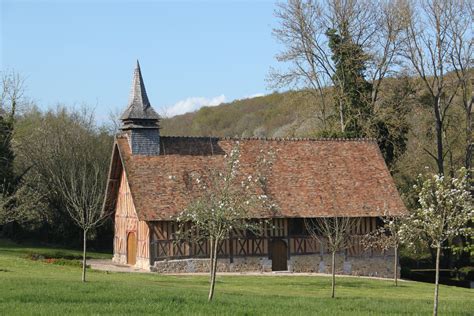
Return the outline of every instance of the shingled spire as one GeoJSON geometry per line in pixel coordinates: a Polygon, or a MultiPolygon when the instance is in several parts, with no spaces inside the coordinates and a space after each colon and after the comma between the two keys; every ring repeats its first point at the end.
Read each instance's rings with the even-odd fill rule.
{"type": "Polygon", "coordinates": [[[137,61],[136,68],[135,68],[133,80],[130,94],[129,99],[129,103],[127,108],[120,118],[126,126],[128,122],[129,123],[147,123],[144,125],[148,125],[153,122],[153,123],[157,124],[159,120],[159,116],[154,110],[151,106],[148,98],[142,76],[139,62],[137,61]],[[140,122],[142,121],[148,121],[146,122],[140,122]]]}
{"type": "Polygon", "coordinates": [[[120,118],[122,122],[121,130],[127,133],[129,137],[132,154],[137,155],[159,155],[160,140],[159,127],[159,116],[151,106],[148,98],[143,80],[138,60],[135,68],[128,106],[120,118]]]}

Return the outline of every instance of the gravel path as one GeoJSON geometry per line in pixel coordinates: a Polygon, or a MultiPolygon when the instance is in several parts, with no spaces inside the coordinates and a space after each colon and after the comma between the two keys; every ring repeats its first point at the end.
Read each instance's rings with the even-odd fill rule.
{"type": "MultiPolygon", "coordinates": [[[[151,271],[143,269],[134,268],[127,265],[117,264],[112,262],[112,260],[96,259],[91,259],[87,261],[89,263],[92,269],[104,271],[116,272],[151,273],[151,271]]],[[[317,273],[296,273],[285,271],[278,272],[218,272],[218,275],[241,276],[314,276],[331,277],[331,274],[317,273]]],[[[337,275],[337,277],[354,277],[366,279],[375,279],[388,281],[392,281],[392,279],[383,278],[377,277],[361,276],[343,275],[337,275]]],[[[207,276],[209,273],[166,273],[166,275],[183,276],[192,276],[203,275],[207,276]]],[[[402,282],[406,282],[406,280],[398,280],[402,282]]]]}

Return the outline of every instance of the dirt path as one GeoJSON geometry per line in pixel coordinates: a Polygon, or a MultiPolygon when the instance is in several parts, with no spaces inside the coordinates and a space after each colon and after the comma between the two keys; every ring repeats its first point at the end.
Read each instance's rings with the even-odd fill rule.
{"type": "Polygon", "coordinates": [[[97,270],[115,272],[134,272],[147,273],[151,273],[150,271],[142,269],[134,268],[130,266],[127,265],[117,264],[107,259],[90,259],[87,261],[87,265],[88,263],[92,269],[97,270]]]}

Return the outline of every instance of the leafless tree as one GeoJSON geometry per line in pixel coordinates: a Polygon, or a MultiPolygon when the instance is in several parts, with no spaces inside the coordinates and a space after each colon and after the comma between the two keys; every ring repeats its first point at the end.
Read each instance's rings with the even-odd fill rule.
{"type": "Polygon", "coordinates": [[[103,212],[103,201],[105,194],[106,170],[103,165],[96,161],[77,161],[75,166],[63,172],[57,172],[53,174],[55,178],[53,179],[57,192],[63,196],[66,203],[66,209],[70,217],[83,231],[83,256],[82,281],[86,282],[86,263],[87,241],[87,236],[90,231],[102,224],[109,214],[103,212]]]}
{"type": "Polygon", "coordinates": [[[330,217],[308,218],[304,220],[306,228],[311,237],[323,244],[327,244],[327,248],[331,254],[331,271],[332,275],[331,290],[331,297],[335,298],[335,257],[337,252],[345,249],[350,246],[351,228],[358,224],[358,218],[344,217],[334,215],[336,216],[330,217]]]}
{"type": "Polygon", "coordinates": [[[391,249],[395,250],[394,251],[394,282],[395,286],[398,286],[398,257],[399,247],[401,242],[401,238],[399,234],[400,228],[403,222],[403,217],[399,216],[391,216],[389,212],[385,212],[384,216],[380,218],[383,222],[383,225],[376,230],[369,233],[362,238],[362,243],[365,249],[368,250],[379,249],[385,252],[391,249]]]}
{"type": "MultiPolygon", "coordinates": [[[[445,173],[445,157],[447,153],[445,146],[446,134],[446,122],[451,108],[460,89],[466,89],[468,84],[467,73],[471,64],[472,40],[468,37],[472,11],[470,1],[458,0],[422,0],[415,2],[406,2],[404,6],[405,14],[403,23],[404,27],[405,41],[401,53],[413,71],[421,80],[428,92],[435,122],[436,138],[436,149],[434,153],[428,149],[424,149],[436,162],[439,175],[445,173]],[[454,71],[456,76],[449,75],[454,71]]],[[[464,108],[469,109],[468,96],[464,96],[466,103],[464,108]]]]}
{"type": "MultiPolygon", "coordinates": [[[[350,0],[290,0],[286,3],[280,3],[275,13],[281,25],[273,31],[274,36],[284,46],[284,50],[276,56],[277,61],[289,64],[284,70],[271,69],[268,80],[272,88],[289,87],[305,88],[320,100],[321,108],[318,117],[326,130],[331,109],[326,93],[336,94],[344,90],[343,84],[343,78],[338,78],[326,34],[329,29],[341,30],[343,26],[347,26],[350,35],[354,43],[361,46],[368,57],[367,68],[368,79],[373,82],[370,103],[373,107],[378,100],[382,81],[387,75],[395,69],[397,54],[401,41],[400,11],[398,1],[350,0]],[[334,90],[328,90],[327,86],[332,86],[334,90]]],[[[345,123],[341,106],[339,106],[339,118],[341,130],[344,131],[345,123]]]]}
{"type": "Polygon", "coordinates": [[[5,71],[1,73],[0,110],[0,115],[2,111],[6,114],[5,117],[9,117],[13,118],[16,114],[19,105],[21,105],[24,100],[25,81],[23,77],[19,74],[13,71],[5,71]]]}
{"type": "Polygon", "coordinates": [[[450,21],[449,26],[449,32],[447,32],[448,39],[452,42],[452,48],[449,52],[449,61],[451,64],[454,72],[459,83],[461,98],[460,104],[465,114],[465,155],[464,166],[468,171],[470,176],[472,167],[473,135],[472,108],[473,110],[474,96],[473,57],[474,51],[473,47],[474,43],[472,39],[472,17],[474,14],[474,1],[457,1],[457,7],[453,10],[448,12],[450,21]]]}

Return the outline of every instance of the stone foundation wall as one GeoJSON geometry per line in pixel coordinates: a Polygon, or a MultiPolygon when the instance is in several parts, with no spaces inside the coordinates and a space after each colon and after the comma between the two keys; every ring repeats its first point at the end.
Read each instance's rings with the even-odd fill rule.
{"type": "MultiPolygon", "coordinates": [[[[345,259],[343,254],[336,254],[336,273],[341,274],[363,276],[373,276],[387,278],[393,277],[393,256],[355,257],[349,257],[345,259]]],[[[272,260],[265,257],[243,257],[241,258],[234,258],[232,264],[228,258],[222,259],[218,259],[217,268],[218,272],[272,272],[272,260]]],[[[170,260],[156,261],[150,269],[152,271],[162,273],[180,273],[209,272],[210,268],[209,259],[197,259],[192,259],[170,260]]],[[[306,272],[331,273],[331,255],[326,255],[322,256],[318,255],[293,255],[288,262],[288,271],[293,272],[306,272]]]]}
{"type": "MultiPolygon", "coordinates": [[[[217,271],[220,272],[267,272],[271,271],[271,260],[265,257],[244,257],[240,258],[235,258],[231,264],[229,258],[222,259],[218,259],[217,264],[217,271]]],[[[210,271],[210,259],[199,259],[166,260],[160,261],[155,261],[154,265],[151,267],[151,271],[162,273],[183,273],[206,272],[210,271]]]]}
{"type": "MultiPolygon", "coordinates": [[[[371,276],[387,278],[392,278],[394,269],[393,256],[354,257],[348,257],[345,259],[343,254],[337,254],[335,263],[336,273],[340,274],[362,276],[371,276]]],[[[303,255],[299,256],[292,256],[288,262],[288,270],[294,272],[308,272],[331,273],[331,255],[303,255]]],[[[399,276],[400,271],[397,271],[399,276]]]]}

